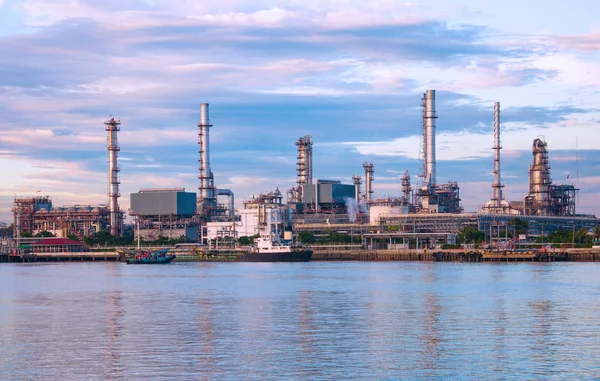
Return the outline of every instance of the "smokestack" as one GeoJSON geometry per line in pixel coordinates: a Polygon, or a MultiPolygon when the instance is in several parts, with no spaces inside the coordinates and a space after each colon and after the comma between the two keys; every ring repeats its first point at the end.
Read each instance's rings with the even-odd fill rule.
{"type": "Polygon", "coordinates": [[[209,118],[209,103],[202,103],[200,106],[200,113],[201,117],[198,125],[199,151],[199,178],[200,182],[199,189],[200,199],[203,207],[207,199],[211,200],[215,198],[213,175],[210,166],[210,147],[209,130],[212,125],[209,118]]]}
{"type": "Polygon", "coordinates": [[[120,198],[118,174],[120,170],[117,164],[117,158],[119,149],[117,134],[120,129],[120,120],[110,117],[105,122],[105,129],[108,133],[108,144],[109,166],[109,193],[108,191],[109,205],[110,234],[114,236],[119,235],[120,231],[120,214],[118,202],[119,196],[120,198]]]}
{"type": "Polygon", "coordinates": [[[365,201],[370,201],[371,199],[371,195],[373,192],[372,187],[372,183],[374,180],[374,165],[372,162],[368,163],[369,162],[364,162],[363,167],[365,171],[365,201]]]}
{"type": "Polygon", "coordinates": [[[360,190],[362,182],[361,183],[362,178],[359,176],[353,175],[352,177],[354,185],[355,185],[355,198],[356,202],[360,202],[361,191],[360,190]]]}
{"type": "Polygon", "coordinates": [[[435,120],[437,116],[435,109],[435,90],[427,90],[424,97],[425,103],[425,112],[424,116],[425,120],[425,139],[426,143],[425,147],[426,151],[426,180],[430,186],[434,187],[436,184],[436,154],[435,131],[435,120]]]}
{"type": "Polygon", "coordinates": [[[502,189],[500,169],[500,152],[501,148],[500,139],[500,103],[495,101],[494,106],[494,173],[493,196],[493,200],[495,204],[495,207],[500,208],[501,206],[501,202],[503,198],[502,193],[502,189]]]}

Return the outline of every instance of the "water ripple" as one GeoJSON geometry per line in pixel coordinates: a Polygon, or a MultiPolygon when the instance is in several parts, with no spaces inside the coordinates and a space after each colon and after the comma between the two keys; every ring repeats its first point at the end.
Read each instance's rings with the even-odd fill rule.
{"type": "Polygon", "coordinates": [[[114,263],[26,264],[0,266],[0,379],[122,380],[153,379],[337,380],[346,379],[382,379],[443,380],[600,379],[598,332],[600,320],[600,281],[597,264],[509,264],[505,265],[408,263],[314,263],[301,264],[177,263],[167,266],[129,266],[114,263]]]}

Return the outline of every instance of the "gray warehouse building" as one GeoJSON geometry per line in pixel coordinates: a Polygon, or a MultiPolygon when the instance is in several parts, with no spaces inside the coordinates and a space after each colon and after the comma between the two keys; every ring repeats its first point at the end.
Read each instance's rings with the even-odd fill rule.
{"type": "Polygon", "coordinates": [[[339,181],[335,180],[317,180],[316,184],[302,184],[302,201],[305,205],[305,209],[315,209],[315,199],[318,204],[318,210],[323,211],[331,210],[332,211],[345,207],[347,199],[354,199],[355,195],[355,185],[343,184],[339,181]]]}
{"type": "Polygon", "coordinates": [[[186,192],[184,188],[168,188],[166,189],[145,189],[130,195],[130,214],[141,216],[155,216],[170,215],[184,217],[191,217],[196,214],[196,193],[186,192]]]}
{"type": "Polygon", "coordinates": [[[154,240],[160,237],[177,238],[184,236],[191,240],[198,240],[198,222],[194,217],[196,213],[196,193],[186,192],[184,188],[159,188],[157,189],[143,189],[136,193],[130,194],[130,209],[129,214],[135,217],[139,225],[140,237],[145,240],[154,240]]]}

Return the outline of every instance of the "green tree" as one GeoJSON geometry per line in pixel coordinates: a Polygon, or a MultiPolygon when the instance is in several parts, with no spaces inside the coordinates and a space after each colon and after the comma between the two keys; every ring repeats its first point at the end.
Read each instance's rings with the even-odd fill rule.
{"type": "Polygon", "coordinates": [[[312,244],[316,242],[315,237],[313,233],[312,232],[308,232],[302,231],[304,232],[299,232],[298,237],[299,241],[304,244],[312,244]]]}
{"type": "Polygon", "coordinates": [[[41,231],[36,234],[35,237],[56,237],[56,235],[50,232],[46,231],[41,231]]]}
{"type": "Polygon", "coordinates": [[[597,240],[599,240],[600,238],[600,225],[595,225],[593,229],[593,238],[597,240]]]}
{"type": "Polygon", "coordinates": [[[457,239],[458,243],[464,244],[469,243],[480,243],[485,241],[486,237],[484,232],[480,231],[474,226],[464,226],[459,232],[457,239]]]}
{"type": "Polygon", "coordinates": [[[5,228],[0,228],[0,237],[12,237],[14,233],[14,225],[12,224],[5,228]]]}
{"type": "Polygon", "coordinates": [[[242,236],[238,238],[238,240],[239,244],[245,246],[250,245],[254,243],[254,237],[242,236]]]}
{"type": "Polygon", "coordinates": [[[513,219],[509,221],[509,224],[514,227],[516,235],[527,235],[529,231],[529,222],[526,220],[519,218],[513,218],[513,219]]]}

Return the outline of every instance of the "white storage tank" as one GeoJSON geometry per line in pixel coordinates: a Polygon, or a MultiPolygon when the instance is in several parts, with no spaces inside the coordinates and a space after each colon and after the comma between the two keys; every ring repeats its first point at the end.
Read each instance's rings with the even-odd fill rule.
{"type": "Polygon", "coordinates": [[[369,219],[371,225],[378,225],[379,223],[380,216],[386,215],[390,215],[409,214],[409,206],[403,204],[400,200],[392,199],[385,199],[383,200],[376,200],[369,205],[369,219]]]}

